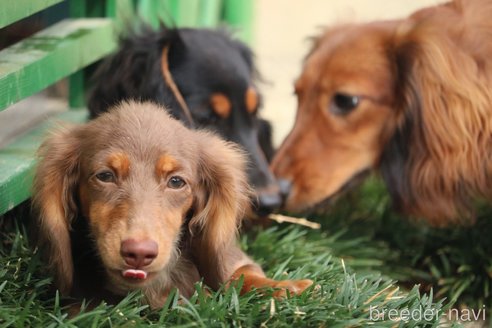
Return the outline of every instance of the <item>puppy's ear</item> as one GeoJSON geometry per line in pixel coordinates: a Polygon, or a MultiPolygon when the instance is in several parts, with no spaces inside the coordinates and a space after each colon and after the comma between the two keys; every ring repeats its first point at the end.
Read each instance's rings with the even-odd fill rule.
{"type": "Polygon", "coordinates": [[[77,212],[76,202],[74,196],[79,174],[79,142],[72,131],[63,131],[49,137],[41,146],[39,150],[39,163],[34,177],[33,194],[33,210],[38,219],[39,229],[39,241],[42,248],[47,254],[51,268],[55,275],[56,285],[63,295],[67,295],[71,290],[73,278],[73,266],[69,231],[71,222],[77,212]]]}
{"type": "Polygon", "coordinates": [[[482,77],[480,63],[465,49],[446,34],[447,30],[438,25],[432,20],[423,20],[403,27],[395,48],[395,57],[397,76],[397,105],[402,122],[394,140],[389,145],[395,149],[399,148],[401,157],[392,170],[401,177],[396,180],[406,179],[396,184],[405,210],[411,214],[421,215],[429,219],[432,223],[440,225],[463,216],[470,216],[470,200],[476,196],[485,194],[487,187],[492,181],[484,167],[484,154],[489,147],[489,139],[483,135],[490,135],[491,129],[488,106],[492,101],[491,96],[482,77]]]}
{"type": "Polygon", "coordinates": [[[243,153],[234,145],[207,133],[199,133],[199,164],[198,177],[199,181],[198,190],[195,199],[195,215],[190,222],[189,228],[193,233],[193,245],[201,274],[205,277],[205,282],[213,288],[217,288],[227,277],[224,259],[228,251],[235,246],[238,226],[246,208],[249,204],[251,191],[248,185],[244,168],[245,162],[243,153]]]}

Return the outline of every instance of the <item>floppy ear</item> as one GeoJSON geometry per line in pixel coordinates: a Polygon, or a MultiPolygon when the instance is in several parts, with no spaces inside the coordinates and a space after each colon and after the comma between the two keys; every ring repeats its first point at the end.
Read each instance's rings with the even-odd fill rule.
{"type": "Polygon", "coordinates": [[[411,122],[405,122],[403,127],[398,127],[386,146],[383,151],[380,161],[380,168],[381,176],[385,183],[392,200],[393,207],[398,211],[405,212],[409,212],[410,205],[413,201],[414,195],[409,185],[407,166],[409,158],[408,149],[411,122]]]}
{"type": "Polygon", "coordinates": [[[218,288],[219,284],[228,278],[224,261],[228,251],[235,246],[237,231],[240,221],[249,202],[249,197],[251,193],[244,170],[245,162],[243,153],[234,145],[210,134],[204,133],[199,133],[199,164],[198,177],[199,181],[198,190],[195,201],[195,214],[189,225],[190,229],[193,233],[193,245],[201,274],[205,277],[205,281],[211,288],[218,288]]]}
{"type": "Polygon", "coordinates": [[[487,173],[490,159],[488,152],[492,127],[489,108],[492,100],[480,63],[460,44],[446,34],[446,30],[431,21],[417,23],[402,34],[395,48],[396,69],[398,78],[397,87],[397,98],[400,102],[397,106],[403,121],[386,151],[392,157],[386,166],[386,179],[388,184],[393,186],[402,206],[407,213],[426,217],[431,222],[438,225],[459,219],[460,216],[471,217],[471,203],[472,198],[485,194],[491,182],[491,175],[487,173]]]}
{"type": "Polygon", "coordinates": [[[39,239],[40,245],[47,253],[50,266],[55,275],[55,282],[62,294],[66,295],[71,291],[73,276],[73,266],[69,231],[71,222],[77,212],[74,195],[79,175],[79,169],[78,140],[71,131],[64,131],[48,138],[41,146],[39,150],[39,163],[34,177],[33,196],[33,208],[39,224],[39,239]]]}

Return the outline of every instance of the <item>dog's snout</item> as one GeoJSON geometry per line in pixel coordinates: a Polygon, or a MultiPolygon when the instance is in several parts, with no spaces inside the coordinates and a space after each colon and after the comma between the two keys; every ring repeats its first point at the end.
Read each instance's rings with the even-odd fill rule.
{"type": "Polygon", "coordinates": [[[154,240],[149,240],[137,241],[133,239],[128,239],[123,241],[122,242],[120,248],[121,255],[127,264],[133,268],[139,268],[144,267],[151,264],[158,254],[158,245],[154,240]]]}
{"type": "Polygon", "coordinates": [[[292,182],[286,179],[279,179],[278,182],[280,193],[281,196],[283,201],[287,198],[292,188],[292,182]]]}
{"type": "Polygon", "coordinates": [[[275,186],[275,188],[261,189],[257,191],[257,197],[255,207],[255,212],[260,216],[264,216],[274,212],[280,208],[282,204],[282,198],[279,192],[279,188],[275,186]]]}

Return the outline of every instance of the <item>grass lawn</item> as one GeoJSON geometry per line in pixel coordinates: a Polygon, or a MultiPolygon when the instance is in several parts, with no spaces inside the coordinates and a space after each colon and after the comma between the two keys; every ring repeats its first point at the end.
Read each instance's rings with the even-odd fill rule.
{"type": "MultiPolygon", "coordinates": [[[[290,278],[312,278],[317,284],[302,295],[274,301],[267,293],[252,292],[239,297],[236,289],[221,290],[206,297],[199,287],[191,300],[185,300],[176,294],[168,299],[168,304],[160,311],[151,311],[145,306],[137,292],[116,306],[101,304],[70,319],[62,307],[56,294],[49,292],[50,277],[45,273],[38,254],[30,250],[22,225],[14,225],[12,216],[3,218],[0,270],[0,326],[27,327],[121,327],[157,326],[208,327],[369,327],[438,327],[441,319],[438,314],[447,313],[450,306],[491,309],[491,282],[492,220],[479,219],[475,227],[447,229],[436,229],[397,217],[390,209],[386,193],[379,183],[373,178],[358,191],[341,199],[329,214],[312,218],[322,223],[322,230],[316,230],[284,224],[248,232],[241,237],[241,246],[266,269],[269,275],[279,279],[290,278]],[[409,312],[418,320],[405,320],[409,312]]],[[[482,217],[489,216],[484,209],[482,217]]]]}

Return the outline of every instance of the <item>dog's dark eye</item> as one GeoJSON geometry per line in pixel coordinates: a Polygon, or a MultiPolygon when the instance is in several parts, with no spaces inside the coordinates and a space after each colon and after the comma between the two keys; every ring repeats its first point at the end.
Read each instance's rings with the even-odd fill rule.
{"type": "Polygon", "coordinates": [[[167,184],[168,187],[174,189],[179,189],[183,187],[186,183],[185,182],[181,177],[177,176],[172,176],[169,180],[167,184]]]}
{"type": "Polygon", "coordinates": [[[360,97],[348,94],[342,93],[336,93],[333,98],[331,108],[332,112],[337,115],[343,115],[347,114],[357,107],[359,105],[360,101],[360,97]]]}
{"type": "Polygon", "coordinates": [[[115,177],[113,173],[109,171],[104,171],[95,175],[97,179],[103,182],[107,183],[111,182],[115,182],[115,177]]]}

